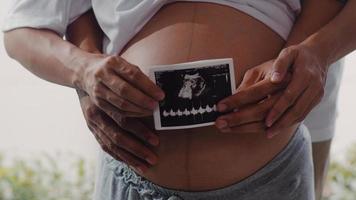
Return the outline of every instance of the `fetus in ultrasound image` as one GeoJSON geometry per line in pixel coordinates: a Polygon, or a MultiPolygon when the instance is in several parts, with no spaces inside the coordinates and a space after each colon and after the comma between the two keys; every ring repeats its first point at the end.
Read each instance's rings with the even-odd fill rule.
{"type": "Polygon", "coordinates": [[[203,95],[203,93],[207,92],[209,88],[206,87],[206,82],[204,78],[197,72],[197,73],[190,75],[192,74],[188,74],[184,75],[182,86],[182,87],[180,90],[178,97],[182,98],[186,98],[190,100],[192,100],[193,96],[196,97],[203,95]]]}
{"type": "Polygon", "coordinates": [[[176,69],[154,72],[157,85],[162,88],[166,95],[166,98],[160,102],[159,107],[160,121],[162,127],[167,127],[186,126],[205,123],[214,122],[220,114],[217,110],[216,106],[219,101],[228,96],[232,95],[231,80],[229,64],[220,64],[222,65],[207,66],[196,68],[180,69],[176,69]]]}

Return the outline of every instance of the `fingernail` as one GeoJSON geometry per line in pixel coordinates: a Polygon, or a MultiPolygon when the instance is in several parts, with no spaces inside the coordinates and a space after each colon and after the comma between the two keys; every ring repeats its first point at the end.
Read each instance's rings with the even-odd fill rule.
{"type": "Polygon", "coordinates": [[[266,119],[266,125],[267,127],[271,127],[275,121],[274,117],[275,119],[275,115],[276,114],[272,113],[268,115],[266,119]]]}
{"type": "Polygon", "coordinates": [[[219,112],[223,112],[226,111],[227,107],[227,105],[222,103],[220,104],[218,104],[218,110],[219,112]]]}
{"type": "Polygon", "coordinates": [[[139,166],[135,166],[134,168],[140,173],[143,174],[144,172],[143,168],[139,166]]]}
{"type": "Polygon", "coordinates": [[[270,119],[267,119],[266,121],[266,125],[267,127],[271,127],[273,123],[274,122],[270,119]]]}
{"type": "Polygon", "coordinates": [[[224,120],[223,120],[219,119],[221,120],[217,120],[216,125],[219,129],[223,129],[227,127],[228,125],[228,123],[224,120]]]}
{"type": "Polygon", "coordinates": [[[156,94],[156,98],[159,100],[163,100],[165,98],[165,94],[161,92],[160,92],[156,94]]]}
{"type": "Polygon", "coordinates": [[[282,74],[278,72],[273,72],[271,79],[272,82],[276,82],[281,81],[282,77],[282,74]]]}
{"type": "Polygon", "coordinates": [[[158,146],[159,144],[159,139],[156,137],[149,137],[148,140],[149,143],[154,146],[158,146]]]}

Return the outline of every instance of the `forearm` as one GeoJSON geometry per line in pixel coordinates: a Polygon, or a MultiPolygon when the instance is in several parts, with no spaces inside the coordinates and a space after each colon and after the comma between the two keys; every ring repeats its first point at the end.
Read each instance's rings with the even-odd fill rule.
{"type": "Polygon", "coordinates": [[[322,2],[306,1],[304,7],[306,7],[299,18],[291,33],[286,46],[300,43],[311,48],[314,52],[325,64],[327,66],[338,60],[352,51],[356,48],[356,28],[355,24],[356,20],[356,15],[355,11],[356,5],[356,0],[349,0],[347,4],[344,6],[337,1],[328,0],[322,2]],[[322,11],[317,14],[313,13],[313,7],[322,11]],[[317,8],[317,3],[319,3],[319,8],[317,8]]]}
{"type": "Polygon", "coordinates": [[[34,74],[45,80],[69,87],[77,87],[78,83],[81,78],[80,75],[85,61],[84,58],[88,56],[87,53],[81,50],[63,39],[53,32],[48,30],[39,30],[28,28],[21,28],[5,33],[4,37],[6,50],[11,57],[17,60],[26,68],[34,74]]]}
{"type": "Polygon", "coordinates": [[[329,23],[325,26],[319,31],[315,33],[302,43],[310,46],[316,50],[319,54],[321,58],[325,59],[328,64],[330,64],[334,62],[356,49],[356,25],[355,27],[356,19],[356,0],[349,0],[343,10],[329,23]]]}
{"type": "Polygon", "coordinates": [[[340,11],[343,7],[343,4],[336,0],[325,0],[321,1],[317,0],[305,0],[302,6],[302,11],[295,24],[288,38],[286,43],[286,47],[293,45],[298,44],[304,41],[312,35],[317,32],[323,27],[331,21],[340,11]]]}
{"type": "MultiPolygon", "coordinates": [[[[74,45],[87,52],[94,53],[101,53],[103,37],[103,34],[97,22],[92,10],[81,16],[68,27],[66,36],[68,40],[74,45]]],[[[81,98],[87,96],[86,92],[80,89],[77,89],[78,96],[81,98]]]]}

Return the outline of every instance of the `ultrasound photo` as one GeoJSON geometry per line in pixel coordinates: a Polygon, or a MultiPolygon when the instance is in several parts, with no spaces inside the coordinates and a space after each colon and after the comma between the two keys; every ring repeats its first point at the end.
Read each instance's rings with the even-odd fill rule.
{"type": "Polygon", "coordinates": [[[154,114],[155,126],[156,130],[178,129],[191,128],[212,125],[216,119],[221,113],[217,112],[217,103],[224,98],[232,95],[235,90],[235,82],[233,62],[232,59],[220,59],[216,60],[207,60],[173,65],[159,66],[155,67],[150,70],[150,78],[166,93],[166,98],[159,103],[159,108],[155,110],[154,114]]]}

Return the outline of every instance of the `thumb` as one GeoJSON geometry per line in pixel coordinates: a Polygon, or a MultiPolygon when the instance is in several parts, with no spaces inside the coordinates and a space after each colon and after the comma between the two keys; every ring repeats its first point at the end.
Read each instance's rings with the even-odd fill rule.
{"type": "Polygon", "coordinates": [[[272,83],[279,83],[283,81],[283,80],[286,76],[289,69],[292,65],[293,64],[295,59],[297,56],[297,51],[295,48],[291,47],[285,49],[283,49],[275,61],[273,65],[271,76],[271,79],[270,79],[272,83]]]}

